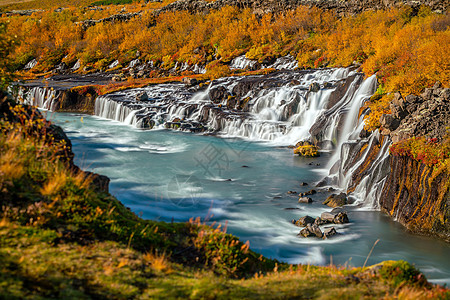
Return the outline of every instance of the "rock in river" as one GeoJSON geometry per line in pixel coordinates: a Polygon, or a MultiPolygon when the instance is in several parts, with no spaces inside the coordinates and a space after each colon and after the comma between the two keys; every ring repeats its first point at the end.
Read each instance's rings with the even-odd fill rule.
{"type": "Polygon", "coordinates": [[[297,225],[295,226],[303,227],[307,226],[309,224],[313,224],[315,220],[315,219],[309,216],[305,216],[300,218],[296,221],[297,220],[293,220],[293,224],[297,225]]]}
{"type": "Polygon", "coordinates": [[[342,193],[338,194],[333,194],[328,197],[323,203],[325,205],[332,207],[339,207],[348,204],[347,196],[345,193],[342,193]]]}
{"type": "Polygon", "coordinates": [[[298,203],[311,203],[313,202],[312,198],[308,197],[300,197],[298,201],[298,203]]]}

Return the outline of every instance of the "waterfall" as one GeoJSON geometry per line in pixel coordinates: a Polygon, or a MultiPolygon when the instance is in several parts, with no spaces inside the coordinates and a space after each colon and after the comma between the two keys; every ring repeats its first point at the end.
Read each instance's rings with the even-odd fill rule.
{"type": "MultiPolygon", "coordinates": [[[[205,89],[194,93],[181,84],[157,85],[145,88],[123,91],[100,97],[96,100],[95,114],[101,117],[112,119],[129,124],[140,125],[146,124],[142,119],[150,120],[154,126],[176,128],[183,130],[204,131],[215,132],[224,137],[237,137],[260,141],[265,141],[280,145],[291,145],[300,140],[308,140],[311,136],[310,129],[320,116],[325,112],[329,97],[335,89],[349,74],[348,69],[326,69],[304,72],[286,71],[264,76],[222,78],[214,81],[205,89]],[[254,87],[241,91],[240,99],[236,99],[246,107],[240,111],[228,104],[230,98],[237,97],[235,89],[238,85],[246,86],[250,82],[254,87]],[[218,103],[211,100],[209,94],[211,89],[224,88],[228,95],[218,103]],[[148,101],[137,101],[134,96],[144,92],[148,95],[148,101]],[[310,85],[316,85],[316,89],[310,89],[310,85]],[[132,117],[126,118],[131,113],[132,117]]],[[[326,137],[330,140],[337,139],[336,132],[329,131],[326,137]]],[[[352,90],[344,104],[352,103],[352,96],[359,99],[358,95],[354,96],[352,90]]]]}
{"type": "MultiPolygon", "coordinates": [[[[223,137],[234,137],[266,142],[275,145],[293,145],[297,142],[308,140],[317,144],[323,149],[335,149],[328,166],[329,172],[326,183],[337,187],[368,207],[377,208],[377,196],[383,187],[388,170],[388,162],[390,139],[382,137],[378,131],[365,138],[360,138],[364,123],[360,110],[365,101],[375,92],[377,83],[375,75],[363,80],[363,75],[344,68],[306,71],[296,71],[288,70],[275,72],[268,75],[220,78],[203,87],[188,87],[180,83],[163,84],[111,93],[97,98],[94,111],[95,115],[141,128],[168,128],[186,131],[213,133],[223,137]],[[354,180],[354,174],[360,174],[358,180],[354,180]],[[213,96],[218,90],[220,96],[213,96]],[[143,92],[148,96],[142,98],[143,92]]],[[[32,88],[26,93],[25,102],[47,109],[54,110],[58,107],[58,92],[47,88],[32,88]]]]}
{"type": "MultiPolygon", "coordinates": [[[[348,141],[358,139],[363,123],[363,115],[358,119],[359,110],[364,103],[366,101],[373,95],[376,89],[377,82],[375,74],[368,78],[367,78],[359,88],[353,93],[353,86],[348,91],[343,98],[339,107],[340,112],[346,112],[345,122],[341,133],[338,139],[338,143],[337,150],[334,154],[329,163],[329,167],[333,166],[341,156],[341,154],[343,143],[348,141]]],[[[332,123],[337,123],[334,119],[332,123]]],[[[335,114],[335,117],[341,114],[335,114]]]]}
{"type": "Polygon", "coordinates": [[[23,100],[24,104],[33,105],[44,109],[54,111],[58,109],[59,103],[59,97],[60,93],[52,88],[38,87],[34,87],[27,91],[23,95],[23,100]]]}
{"type": "Polygon", "coordinates": [[[255,60],[251,60],[245,57],[245,55],[242,55],[237,57],[232,60],[229,66],[230,69],[240,69],[253,68],[257,63],[257,61],[255,60]]]}
{"type": "Polygon", "coordinates": [[[375,209],[379,208],[377,199],[380,194],[389,171],[389,147],[391,143],[390,139],[386,136],[383,140],[378,130],[374,131],[367,139],[360,138],[360,134],[364,126],[364,114],[359,116],[360,109],[364,103],[375,92],[377,83],[375,74],[365,80],[361,86],[352,95],[350,101],[344,100],[350,98],[348,93],[341,101],[347,101],[342,106],[347,112],[344,123],[338,142],[338,146],[328,165],[330,169],[329,177],[331,182],[338,186],[341,190],[345,191],[352,190],[349,196],[355,199],[357,204],[362,204],[366,207],[375,209]],[[379,149],[375,158],[368,165],[369,157],[377,146],[379,149]],[[352,178],[356,174],[360,175],[359,182],[355,183],[352,178]],[[367,168],[363,168],[363,164],[367,164],[367,168]],[[364,169],[362,174],[359,169],[364,169]],[[334,168],[336,164],[340,168],[334,168]]]}

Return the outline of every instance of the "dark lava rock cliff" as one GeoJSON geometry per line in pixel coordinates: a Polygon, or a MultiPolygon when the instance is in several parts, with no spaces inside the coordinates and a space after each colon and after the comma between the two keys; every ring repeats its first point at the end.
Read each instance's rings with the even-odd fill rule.
{"type": "MultiPolygon", "coordinates": [[[[391,154],[389,158],[390,173],[385,183],[380,199],[380,208],[411,231],[417,233],[436,236],[450,242],[450,174],[448,169],[429,166],[408,156],[397,156],[391,154]]],[[[391,104],[392,114],[382,116],[382,134],[390,137],[394,143],[410,138],[424,136],[429,139],[434,139],[441,142],[445,139],[450,128],[450,89],[442,87],[438,81],[433,88],[426,89],[420,96],[410,95],[404,98],[400,94],[396,94],[391,104]]]]}

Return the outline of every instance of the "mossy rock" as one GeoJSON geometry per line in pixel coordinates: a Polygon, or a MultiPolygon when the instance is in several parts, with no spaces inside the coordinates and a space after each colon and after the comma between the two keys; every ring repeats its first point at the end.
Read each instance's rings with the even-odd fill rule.
{"type": "Polygon", "coordinates": [[[304,146],[300,146],[294,149],[294,154],[298,154],[299,156],[310,157],[318,157],[319,155],[319,151],[318,153],[319,148],[317,146],[311,145],[302,145],[304,146]]]}

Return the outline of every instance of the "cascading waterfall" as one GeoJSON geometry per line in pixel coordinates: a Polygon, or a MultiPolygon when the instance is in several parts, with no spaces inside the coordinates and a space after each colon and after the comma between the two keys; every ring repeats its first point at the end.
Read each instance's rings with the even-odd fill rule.
{"type": "Polygon", "coordinates": [[[47,110],[55,111],[59,104],[59,92],[53,89],[42,87],[34,87],[29,90],[23,95],[23,99],[25,104],[33,105],[47,110]]]}
{"type": "Polygon", "coordinates": [[[376,157],[370,165],[350,195],[356,199],[356,203],[361,203],[368,208],[378,208],[378,195],[380,194],[389,171],[388,163],[390,139],[386,137],[383,140],[378,130],[372,133],[368,138],[364,139],[360,138],[360,134],[364,126],[364,114],[359,116],[359,110],[367,99],[375,92],[377,83],[375,74],[365,80],[358,90],[352,94],[351,100],[347,101],[348,92],[342,101],[346,101],[342,108],[348,111],[345,120],[342,131],[338,140],[338,146],[329,163],[331,181],[343,191],[347,191],[353,183],[351,175],[355,174],[362,164],[366,162],[370,153],[376,145],[381,145],[376,157]],[[361,156],[355,160],[355,156],[360,152],[361,156]],[[333,168],[336,164],[340,168],[333,168]]]}
{"type": "MultiPolygon", "coordinates": [[[[311,140],[336,149],[330,160],[328,183],[346,191],[353,186],[351,195],[368,206],[377,208],[377,196],[382,188],[387,174],[388,149],[390,142],[387,138],[383,140],[378,153],[366,175],[356,185],[351,179],[354,172],[363,164],[375,144],[380,143],[380,135],[377,131],[364,140],[359,137],[364,124],[363,115],[359,116],[360,108],[376,90],[376,76],[371,76],[361,83],[362,75],[345,68],[308,71],[283,71],[261,76],[232,77],[215,80],[202,90],[197,91],[180,83],[164,84],[143,88],[121,91],[98,97],[95,104],[95,115],[143,128],[169,128],[197,132],[213,132],[225,137],[235,137],[268,142],[274,145],[292,145],[299,141],[311,140]],[[331,95],[348,80],[345,93],[336,101],[329,105],[331,95]],[[220,88],[225,92],[219,101],[211,98],[211,91],[220,88]],[[354,149],[358,149],[362,154],[356,157],[354,149]],[[146,93],[147,97],[141,98],[142,93],[146,93]]],[[[32,88],[27,93],[25,102],[47,109],[54,110],[57,106],[57,92],[46,88],[32,88]]]]}
{"type": "MultiPolygon", "coordinates": [[[[151,123],[158,127],[165,126],[169,123],[177,123],[181,122],[189,125],[178,127],[184,130],[190,130],[202,124],[207,130],[216,132],[225,137],[239,137],[259,141],[268,141],[278,145],[287,145],[294,144],[299,140],[307,140],[310,136],[309,130],[319,116],[324,112],[330,96],[338,82],[348,75],[348,69],[328,69],[302,73],[285,72],[268,78],[269,86],[265,87],[263,81],[240,97],[248,100],[246,112],[227,107],[227,99],[223,100],[219,103],[213,103],[209,98],[209,91],[214,88],[221,87],[225,88],[229,95],[233,94],[234,87],[249,78],[239,77],[222,78],[211,83],[207,89],[193,94],[181,84],[161,85],[115,93],[97,98],[95,114],[99,116],[136,125],[145,123],[138,119],[151,119],[151,123]],[[149,97],[149,101],[136,101],[135,96],[144,91],[149,97]],[[318,85],[316,90],[308,89],[312,83],[318,85]],[[133,117],[126,118],[131,113],[133,117]],[[270,85],[272,81],[277,84],[270,85]]],[[[335,134],[331,133],[329,139],[333,140],[335,134]]]]}

